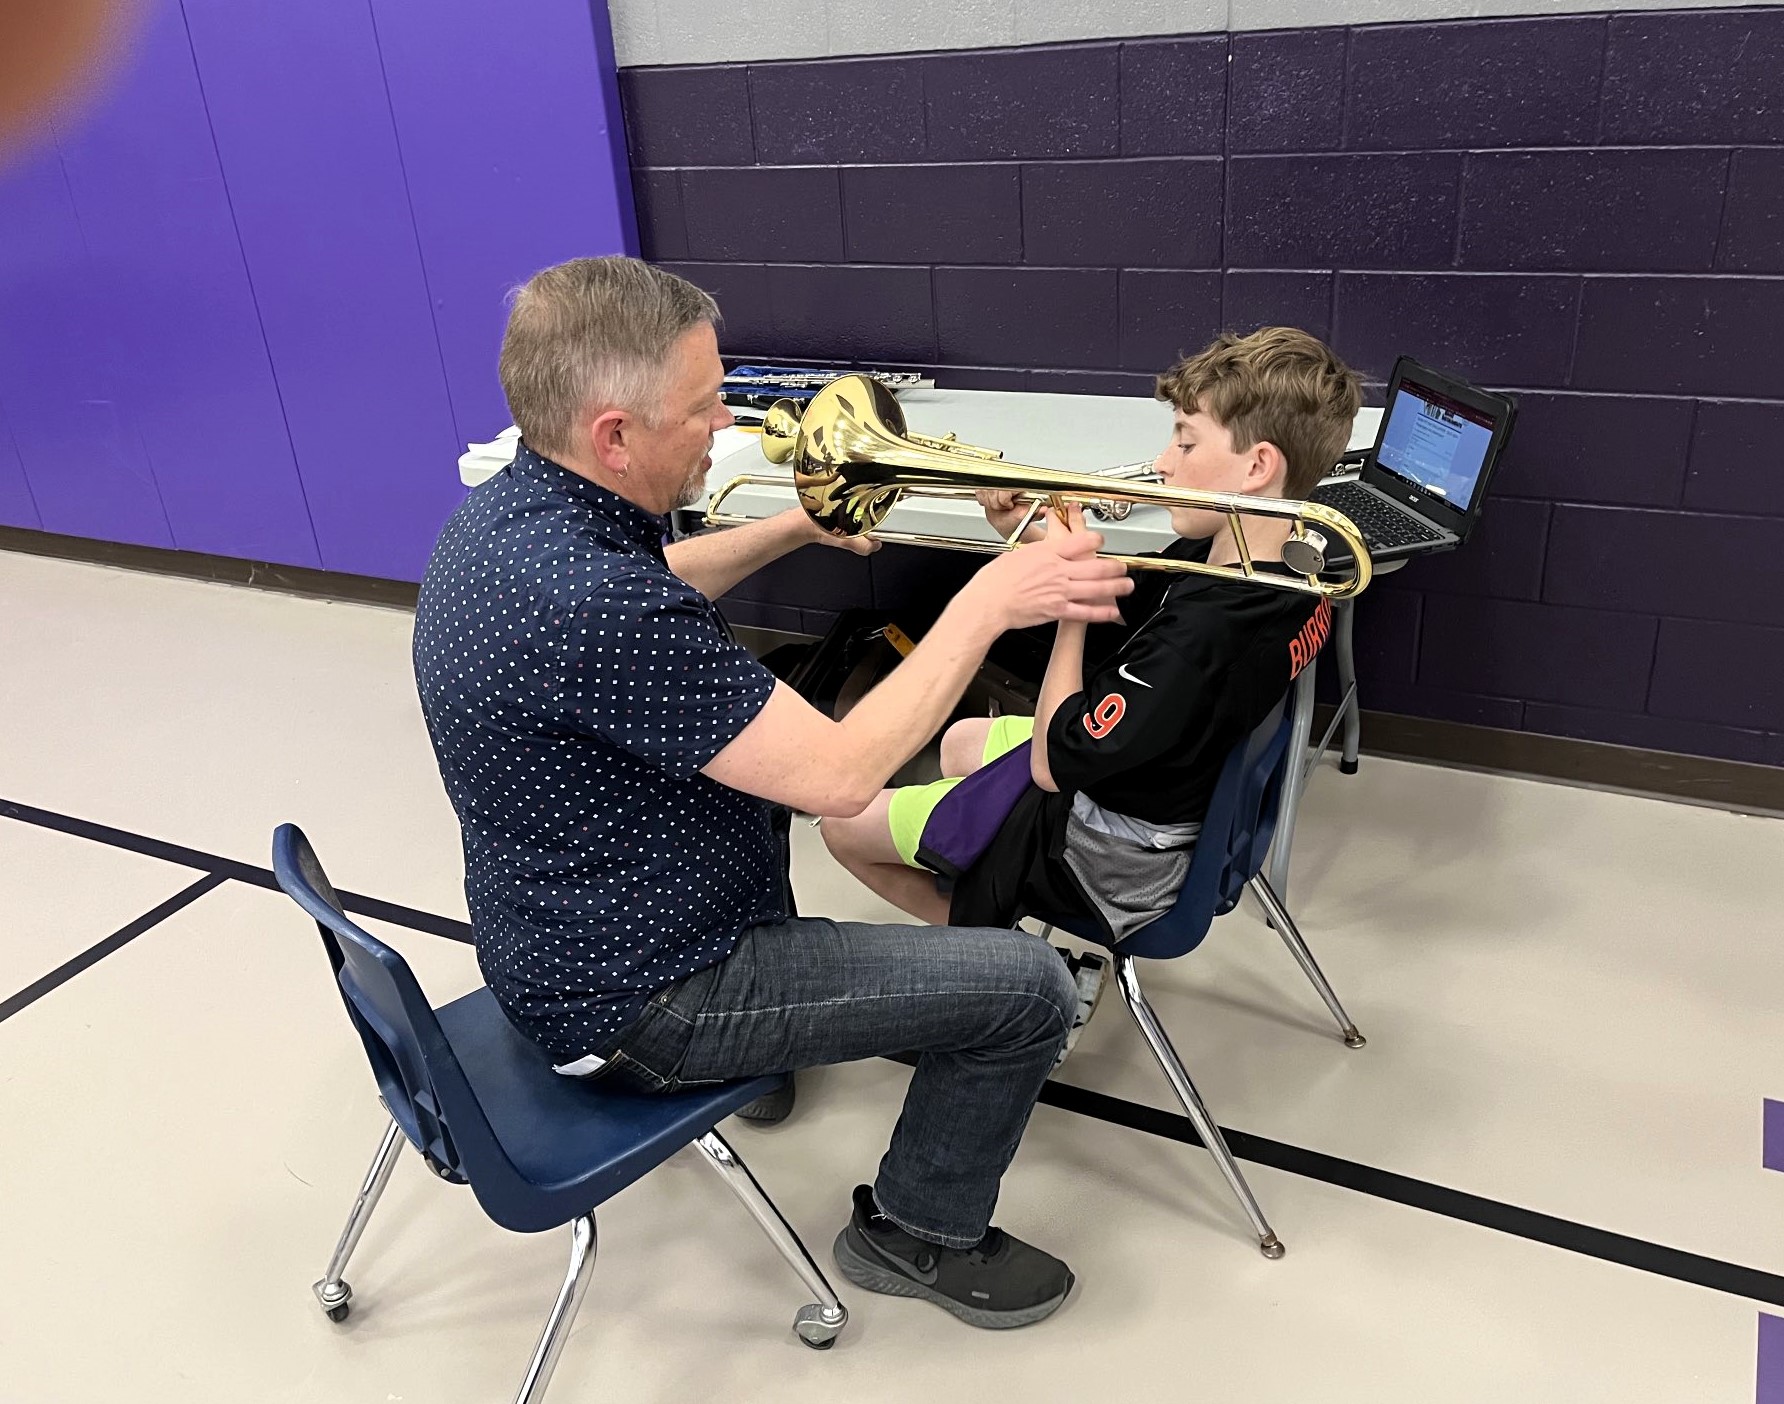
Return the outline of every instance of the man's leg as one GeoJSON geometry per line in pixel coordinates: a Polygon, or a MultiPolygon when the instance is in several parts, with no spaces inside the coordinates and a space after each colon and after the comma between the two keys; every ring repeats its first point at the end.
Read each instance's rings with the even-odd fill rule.
{"type": "Polygon", "coordinates": [[[973,1325],[996,1328],[1025,1325],[1051,1314],[1068,1296],[1074,1278],[1063,1262],[989,1225],[998,1189],[1069,1025],[1076,993],[1050,946],[1022,933],[983,928],[883,926],[811,920],[753,928],[717,969],[694,1017],[679,1075],[683,1081],[730,1077],[904,1051],[919,1055],[903,1109],[872,1187],[859,1186],[835,1251],[840,1270],[863,1289],[928,1299],[973,1325]]]}
{"type": "Polygon", "coordinates": [[[988,1231],[1000,1184],[1069,1025],[1076,993],[1053,948],[1025,933],[983,928],[886,926],[797,919],[747,930],[729,959],[653,997],[647,1021],[616,1058],[670,1088],[909,1051],[919,1055],[903,1110],[871,1190],[862,1185],[837,1252],[845,1272],[864,1288],[929,1299],[973,1324],[1000,1328],[1036,1321],[1062,1303],[1073,1281],[1065,1264],[1006,1233],[988,1231]]]}
{"type": "Polygon", "coordinates": [[[1077,993],[1054,949],[1028,933],[989,928],[897,926],[801,919],[750,929],[716,973],[688,1030],[686,1051],[676,1076],[684,1083],[749,1076],[900,1052],[917,1053],[918,1066],[875,1187],[883,1211],[919,1237],[950,1246],[972,1245],[985,1233],[1002,1173],[1010,1160],[1071,1020],[1077,993]]]}

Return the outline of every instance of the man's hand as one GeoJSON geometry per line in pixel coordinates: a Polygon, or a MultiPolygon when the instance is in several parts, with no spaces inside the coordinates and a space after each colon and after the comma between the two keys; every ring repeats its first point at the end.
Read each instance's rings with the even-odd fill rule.
{"type": "Polygon", "coordinates": [[[782,515],[799,517],[803,529],[803,534],[807,542],[845,549],[859,556],[869,555],[880,549],[881,543],[865,535],[849,536],[836,536],[827,531],[801,507],[795,507],[782,515]]]}
{"type": "Polygon", "coordinates": [[[1081,508],[1072,506],[1063,522],[1049,515],[1046,537],[1003,555],[975,575],[961,593],[973,595],[975,607],[984,609],[1006,629],[1023,628],[1049,622],[1120,623],[1121,617],[1116,601],[1134,589],[1121,563],[1097,557],[1103,536],[1083,528],[1081,508]]]}

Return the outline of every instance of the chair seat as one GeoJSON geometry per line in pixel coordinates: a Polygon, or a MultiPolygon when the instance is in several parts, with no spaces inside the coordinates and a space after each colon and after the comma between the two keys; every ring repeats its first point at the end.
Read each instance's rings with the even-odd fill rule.
{"type": "Polygon", "coordinates": [[[479,1201],[496,1221],[518,1231],[539,1231],[565,1223],[607,1199],[704,1134],[726,1116],[784,1083],[781,1075],[752,1078],[674,1094],[652,1095],[610,1090],[600,1081],[588,1082],[554,1073],[549,1055],[514,1028],[488,988],[481,988],[434,1011],[497,1140],[517,1172],[537,1193],[500,1192],[495,1204],[477,1183],[479,1201]]]}

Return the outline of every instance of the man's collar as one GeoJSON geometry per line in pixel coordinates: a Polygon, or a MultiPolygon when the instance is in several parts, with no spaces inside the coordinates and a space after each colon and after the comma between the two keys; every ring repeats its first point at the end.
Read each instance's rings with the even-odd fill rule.
{"type": "Polygon", "coordinates": [[[535,451],[522,441],[518,446],[512,469],[520,476],[585,502],[604,518],[618,526],[624,535],[642,545],[659,546],[669,529],[666,519],[648,511],[535,451]]]}

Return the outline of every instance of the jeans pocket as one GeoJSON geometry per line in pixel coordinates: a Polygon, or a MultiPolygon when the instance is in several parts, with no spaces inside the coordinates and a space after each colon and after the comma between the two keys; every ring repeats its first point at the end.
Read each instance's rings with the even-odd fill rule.
{"type": "Polygon", "coordinates": [[[611,1056],[612,1074],[636,1091],[671,1092],[680,1088],[679,1074],[686,1059],[694,1030],[693,1022],[675,1009],[676,993],[672,990],[653,997],[631,1028],[622,1036],[619,1046],[611,1056]]]}
{"type": "Polygon", "coordinates": [[[678,1085],[673,1078],[662,1076],[623,1050],[617,1050],[609,1058],[599,1074],[599,1080],[613,1090],[647,1094],[657,1094],[676,1090],[678,1085]]]}

